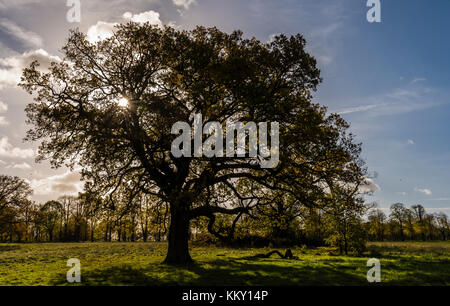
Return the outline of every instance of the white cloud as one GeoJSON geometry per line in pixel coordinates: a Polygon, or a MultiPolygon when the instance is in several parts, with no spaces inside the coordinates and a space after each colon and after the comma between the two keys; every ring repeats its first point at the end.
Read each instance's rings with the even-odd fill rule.
{"type": "Polygon", "coordinates": [[[350,114],[351,113],[367,111],[373,109],[377,107],[379,107],[379,105],[375,104],[371,104],[373,105],[369,105],[352,107],[345,109],[344,109],[336,113],[340,115],[346,114],[350,114]]]}
{"type": "Polygon", "coordinates": [[[266,43],[270,43],[274,41],[276,36],[280,35],[282,33],[272,33],[274,34],[270,34],[267,41],[266,42],[266,43]]]}
{"type": "Polygon", "coordinates": [[[364,193],[372,193],[381,189],[378,185],[374,183],[372,179],[366,177],[363,183],[359,188],[359,192],[364,193]]]}
{"type": "Polygon", "coordinates": [[[368,115],[373,116],[392,115],[411,112],[425,109],[441,105],[447,102],[440,101],[443,99],[435,99],[436,95],[432,95],[436,91],[430,88],[417,87],[415,88],[398,88],[390,92],[366,98],[362,98],[368,101],[362,105],[359,101],[357,105],[335,111],[337,114],[348,114],[360,112],[366,112],[368,115]]]}
{"type": "Polygon", "coordinates": [[[127,12],[123,14],[123,18],[129,20],[139,23],[144,23],[148,22],[151,24],[157,25],[161,28],[163,26],[162,22],[160,19],[160,14],[155,11],[151,10],[149,11],[143,12],[139,14],[134,14],[134,16],[131,12],[127,12]]]}
{"type": "Polygon", "coordinates": [[[1,101],[0,102],[0,113],[3,113],[7,111],[8,109],[8,105],[5,103],[1,101]]]}
{"type": "Polygon", "coordinates": [[[410,139],[407,141],[409,145],[413,145],[416,143],[411,139],[410,139]]]}
{"type": "Polygon", "coordinates": [[[313,30],[312,30],[310,35],[314,38],[317,37],[323,38],[324,37],[329,37],[329,36],[334,34],[339,28],[342,25],[341,22],[337,22],[335,23],[329,24],[325,26],[316,28],[313,30]]]}
{"type": "MultiPolygon", "coordinates": [[[[115,23],[100,21],[96,22],[98,23],[89,28],[87,32],[87,38],[89,42],[94,43],[112,37],[115,31],[115,27],[119,23],[115,23]]],[[[125,20],[139,23],[143,23],[148,22],[162,27],[164,25],[160,19],[160,14],[155,11],[151,10],[137,14],[133,14],[130,12],[125,12],[122,16],[125,20]]]]}
{"type": "MultiPolygon", "coordinates": [[[[5,103],[1,101],[0,102],[0,114],[7,112],[8,108],[8,105],[5,103]]],[[[5,126],[9,124],[8,120],[4,116],[0,116],[0,126],[5,126]]]]}
{"type": "Polygon", "coordinates": [[[25,46],[32,48],[40,47],[43,43],[41,37],[35,33],[24,29],[9,20],[4,18],[0,18],[0,28],[3,33],[3,35],[7,35],[18,41],[25,46]]]}
{"type": "Polygon", "coordinates": [[[196,4],[196,1],[194,0],[172,0],[173,4],[177,6],[183,7],[184,9],[188,10],[191,5],[196,4]]]}
{"type": "Polygon", "coordinates": [[[340,31],[343,25],[343,21],[337,16],[328,16],[324,18],[333,18],[330,23],[320,26],[314,27],[309,30],[309,34],[307,37],[308,44],[306,49],[312,53],[318,62],[319,66],[326,66],[332,63],[336,55],[335,49],[337,44],[338,38],[341,33],[340,31]]]}
{"type": "Polygon", "coordinates": [[[25,5],[42,2],[42,0],[1,0],[0,3],[0,8],[5,10],[7,9],[21,7],[25,5]]]}
{"type": "Polygon", "coordinates": [[[14,158],[19,158],[23,159],[30,158],[34,157],[35,153],[33,149],[23,149],[16,147],[9,143],[9,140],[7,136],[0,138],[0,155],[1,157],[14,158]]]}
{"type": "Polygon", "coordinates": [[[319,64],[326,66],[332,63],[333,61],[333,57],[328,55],[316,55],[315,57],[319,64]]]}
{"type": "Polygon", "coordinates": [[[83,190],[83,182],[80,181],[81,175],[77,172],[72,172],[68,171],[62,174],[51,176],[40,179],[36,179],[28,180],[33,190],[35,195],[47,195],[52,194],[56,198],[62,195],[75,195],[83,190]]]}
{"type": "Polygon", "coordinates": [[[428,196],[432,194],[432,191],[428,189],[424,188],[425,189],[421,189],[417,187],[416,188],[415,186],[414,191],[418,192],[423,193],[428,196]]]}
{"type": "Polygon", "coordinates": [[[409,89],[397,89],[392,92],[387,94],[386,96],[390,98],[397,99],[416,99],[420,97],[419,93],[415,90],[409,89]]]}
{"type": "Polygon", "coordinates": [[[24,170],[28,170],[32,168],[28,163],[24,162],[25,163],[18,164],[14,164],[7,166],[7,168],[16,169],[24,170]]]}
{"type": "Polygon", "coordinates": [[[1,116],[0,117],[0,126],[5,126],[9,125],[9,121],[5,118],[7,117],[1,116]]]}
{"type": "Polygon", "coordinates": [[[100,21],[98,21],[97,24],[90,27],[87,32],[87,38],[89,42],[93,43],[109,38],[113,36],[114,28],[117,23],[111,23],[100,21]]]}
{"type": "Polygon", "coordinates": [[[420,82],[422,82],[426,81],[426,78],[416,78],[411,81],[412,84],[420,82]]]}
{"type": "Polygon", "coordinates": [[[408,194],[405,192],[398,192],[396,193],[402,196],[406,196],[408,194]]]}
{"type": "Polygon", "coordinates": [[[22,70],[26,67],[30,65],[30,63],[36,60],[40,63],[39,70],[44,71],[50,67],[51,62],[57,62],[61,60],[58,56],[53,56],[49,54],[43,49],[37,49],[39,50],[30,51],[17,55],[5,58],[0,58],[0,89],[7,86],[15,86],[20,82],[20,78],[22,74],[22,70]]]}

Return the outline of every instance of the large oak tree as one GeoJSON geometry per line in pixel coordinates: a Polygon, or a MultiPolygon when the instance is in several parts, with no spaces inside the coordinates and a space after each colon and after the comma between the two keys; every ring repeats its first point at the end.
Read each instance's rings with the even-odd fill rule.
{"type": "Polygon", "coordinates": [[[29,92],[36,94],[35,101],[26,108],[29,121],[34,127],[28,132],[27,139],[32,141],[41,140],[39,159],[50,159],[54,166],[79,164],[84,168],[83,175],[93,188],[107,197],[123,188],[152,195],[169,204],[170,210],[170,223],[166,263],[174,264],[191,262],[188,246],[190,220],[202,216],[214,219],[215,214],[237,215],[247,213],[256,205],[263,205],[270,201],[270,195],[279,192],[290,194],[304,205],[315,206],[316,199],[326,193],[325,182],[334,180],[342,183],[360,181],[364,172],[363,164],[359,157],[360,147],[346,131],[349,125],[337,115],[327,115],[326,109],[311,102],[313,92],[321,81],[315,59],[305,51],[305,40],[299,35],[288,37],[280,35],[266,44],[253,38],[245,39],[239,30],[228,35],[215,28],[198,27],[191,31],[182,31],[169,27],[163,29],[147,24],[130,23],[118,25],[112,37],[93,44],[80,31],[72,31],[63,49],[65,56],[63,62],[53,63],[48,73],[39,72],[39,63],[35,62],[24,71],[21,86],[29,92]],[[278,122],[280,127],[280,162],[275,169],[262,169],[257,161],[263,158],[187,157],[175,158],[171,153],[171,144],[176,135],[171,135],[171,126],[178,121],[188,122],[192,127],[194,114],[203,114],[203,123],[215,121],[225,126],[227,120],[246,122],[278,122]],[[121,103],[125,98],[129,104],[121,103]]]}

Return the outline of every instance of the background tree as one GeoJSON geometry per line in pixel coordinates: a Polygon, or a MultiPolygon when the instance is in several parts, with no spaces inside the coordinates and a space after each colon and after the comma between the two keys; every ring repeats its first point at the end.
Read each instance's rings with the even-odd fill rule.
{"type": "Polygon", "coordinates": [[[366,245],[366,233],[363,224],[362,219],[371,206],[365,204],[363,196],[366,193],[360,188],[368,184],[367,180],[363,180],[354,185],[350,185],[340,182],[333,183],[329,182],[327,186],[329,190],[328,196],[322,200],[326,203],[324,206],[325,215],[325,220],[324,224],[329,232],[325,241],[330,245],[338,247],[340,254],[345,253],[346,255],[351,251],[360,254],[365,250],[366,245]]]}
{"type": "Polygon", "coordinates": [[[450,232],[450,222],[447,215],[446,214],[441,212],[436,214],[437,227],[439,232],[440,232],[441,238],[443,240],[448,240],[450,237],[449,238],[450,232]]]}
{"type": "Polygon", "coordinates": [[[29,206],[32,205],[28,198],[32,193],[31,188],[27,182],[19,177],[3,175],[0,175],[0,233],[8,233],[7,237],[2,237],[2,240],[5,239],[13,240],[15,234],[20,242],[24,236],[22,231],[27,229],[21,226],[21,223],[27,220],[23,220],[23,212],[26,212],[29,206]]]}
{"type": "Polygon", "coordinates": [[[280,192],[276,192],[276,194],[265,200],[265,205],[258,205],[254,214],[256,223],[260,223],[261,227],[265,229],[267,235],[274,244],[282,244],[286,241],[293,241],[300,233],[298,226],[298,220],[302,214],[302,210],[303,206],[300,201],[291,195],[280,192]]]}
{"type": "Polygon", "coordinates": [[[12,176],[0,175],[0,215],[4,209],[5,210],[9,208],[16,208],[21,206],[28,201],[28,197],[32,194],[32,190],[29,184],[24,180],[18,177],[12,176]]]}
{"type": "Polygon", "coordinates": [[[426,237],[425,218],[426,212],[422,205],[418,204],[416,205],[411,206],[411,210],[415,218],[416,222],[416,232],[420,234],[423,241],[426,237]]]}
{"type": "Polygon", "coordinates": [[[398,227],[398,231],[400,240],[404,241],[404,225],[407,215],[407,211],[403,203],[396,203],[392,205],[391,206],[390,211],[391,209],[390,217],[396,224],[398,227]]]}
{"type": "Polygon", "coordinates": [[[62,215],[62,206],[60,202],[54,201],[47,201],[40,209],[41,216],[40,217],[42,225],[45,227],[48,233],[49,241],[52,242],[54,237],[55,230],[62,215]]]}
{"type": "Polygon", "coordinates": [[[405,230],[409,238],[409,239],[413,240],[416,239],[416,232],[414,226],[415,220],[413,212],[411,209],[405,207],[405,230]]]}
{"type": "Polygon", "coordinates": [[[323,209],[317,208],[310,207],[302,209],[300,228],[302,239],[304,244],[314,246],[324,245],[328,233],[325,224],[327,221],[323,209]]]}
{"type": "Polygon", "coordinates": [[[372,240],[383,241],[385,240],[386,225],[385,225],[387,218],[384,212],[379,209],[374,209],[369,212],[368,217],[368,222],[369,226],[368,233],[372,238],[372,240]]]}

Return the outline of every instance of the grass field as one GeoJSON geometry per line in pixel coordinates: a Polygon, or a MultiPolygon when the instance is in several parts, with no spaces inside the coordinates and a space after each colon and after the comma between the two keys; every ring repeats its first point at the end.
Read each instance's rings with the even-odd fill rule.
{"type": "Polygon", "coordinates": [[[371,243],[367,254],[361,257],[333,256],[328,248],[305,249],[293,249],[294,256],[299,256],[299,260],[286,260],[275,257],[264,259],[251,259],[245,258],[258,253],[267,252],[271,249],[240,249],[205,247],[191,247],[191,254],[197,264],[187,267],[173,267],[162,265],[166,249],[165,243],[90,243],[0,244],[0,285],[73,285],[66,282],[66,274],[69,269],[66,265],[68,258],[78,258],[81,262],[81,285],[240,285],[370,285],[366,279],[366,274],[369,269],[366,265],[367,259],[373,257],[380,259],[382,281],[379,285],[450,285],[450,242],[407,242],[403,243],[371,243]]]}

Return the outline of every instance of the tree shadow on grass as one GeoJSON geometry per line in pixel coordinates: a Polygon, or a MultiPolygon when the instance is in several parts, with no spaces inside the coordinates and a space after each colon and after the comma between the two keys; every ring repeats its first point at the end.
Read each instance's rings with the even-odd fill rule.
{"type": "Polygon", "coordinates": [[[17,245],[0,245],[0,252],[14,251],[15,250],[21,249],[21,246],[17,245]]]}
{"type": "MultiPolygon", "coordinates": [[[[230,259],[199,262],[189,266],[169,266],[161,264],[154,264],[139,268],[127,265],[107,267],[90,271],[82,271],[82,285],[92,286],[115,285],[158,286],[177,286],[181,285],[190,286],[222,286],[226,285],[245,286],[260,286],[264,285],[281,286],[320,285],[366,285],[365,275],[354,275],[351,271],[330,265],[314,266],[306,266],[290,265],[287,259],[282,267],[277,260],[267,260],[250,262],[230,259]]],[[[54,285],[63,285],[68,284],[64,276],[54,281],[54,285]]]]}
{"type": "Polygon", "coordinates": [[[408,254],[413,255],[427,255],[427,254],[440,256],[443,255],[448,255],[450,250],[446,245],[439,245],[435,246],[431,245],[430,246],[422,247],[419,245],[410,244],[412,245],[372,245],[368,247],[369,252],[374,252],[380,254],[380,256],[387,257],[387,256],[403,254],[404,255],[408,254]]]}
{"type": "Polygon", "coordinates": [[[395,273],[396,277],[389,281],[389,285],[413,285],[426,286],[430,285],[437,286],[446,286],[450,285],[450,261],[446,259],[439,260],[438,258],[430,259],[410,256],[406,257],[397,258],[397,260],[382,264],[382,270],[387,271],[389,270],[395,273]]]}

